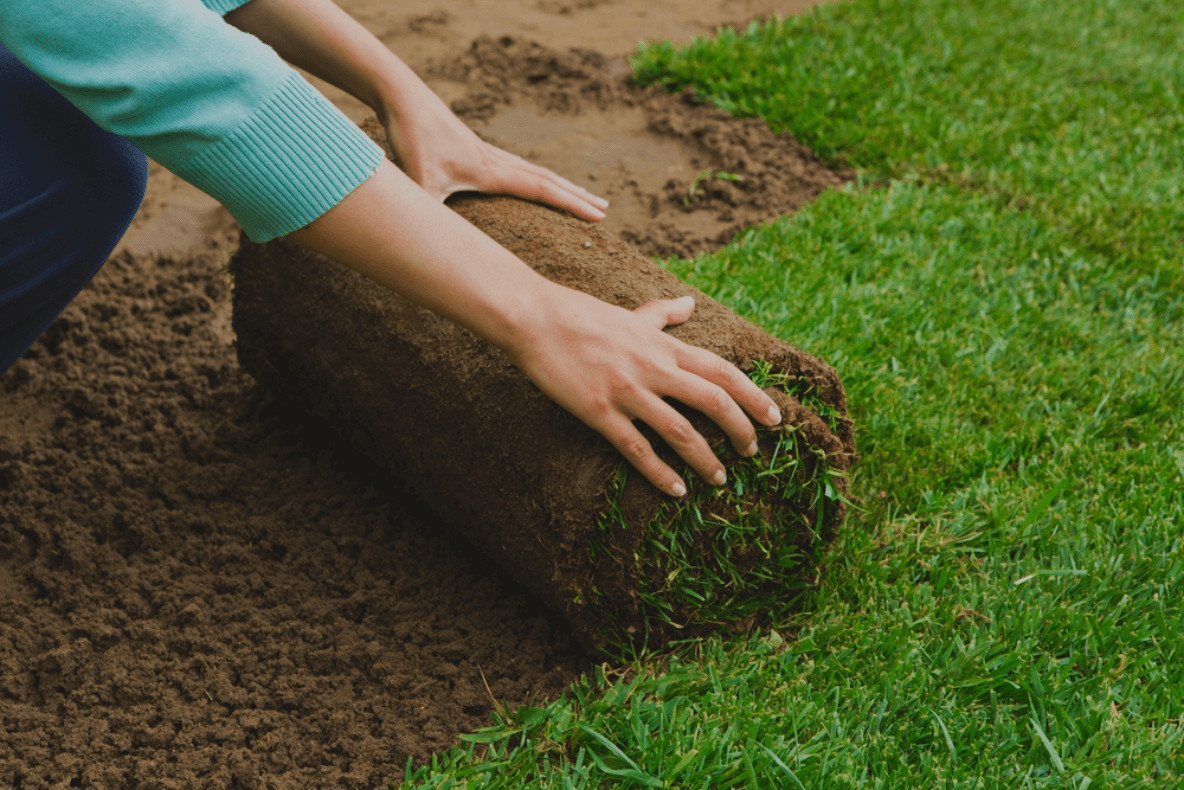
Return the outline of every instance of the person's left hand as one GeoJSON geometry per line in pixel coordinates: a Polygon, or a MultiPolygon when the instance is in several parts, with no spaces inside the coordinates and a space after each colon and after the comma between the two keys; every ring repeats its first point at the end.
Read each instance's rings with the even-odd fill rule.
{"type": "Polygon", "coordinates": [[[379,114],[398,164],[411,178],[435,198],[442,201],[456,192],[468,191],[512,195],[566,210],[583,219],[598,222],[604,218],[608,202],[551,171],[522,159],[482,140],[457,117],[437,95],[421,82],[413,86],[404,84],[404,94],[387,102],[379,114]]]}

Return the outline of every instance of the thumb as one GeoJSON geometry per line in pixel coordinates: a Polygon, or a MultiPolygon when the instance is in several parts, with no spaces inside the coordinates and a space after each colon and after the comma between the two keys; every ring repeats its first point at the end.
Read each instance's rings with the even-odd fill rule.
{"type": "Polygon", "coordinates": [[[425,176],[421,185],[432,197],[441,202],[445,202],[449,197],[460,192],[477,192],[484,191],[477,185],[448,179],[440,175],[435,176],[425,176]]]}
{"type": "Polygon", "coordinates": [[[695,307],[694,297],[689,295],[674,299],[664,299],[650,301],[637,308],[634,313],[651,323],[658,329],[663,329],[667,326],[683,323],[690,317],[695,307]]]}

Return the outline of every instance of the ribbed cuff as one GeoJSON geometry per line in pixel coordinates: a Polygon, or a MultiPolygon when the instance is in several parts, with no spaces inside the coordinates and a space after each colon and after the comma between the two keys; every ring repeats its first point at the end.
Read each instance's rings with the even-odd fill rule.
{"type": "Polygon", "coordinates": [[[262,242],[295,231],[322,215],[372,175],[384,157],[382,150],[296,72],[292,72],[275,94],[232,134],[175,168],[176,173],[221,201],[253,241],[262,242]]]}
{"type": "Polygon", "coordinates": [[[203,4],[209,9],[223,16],[231,11],[237,9],[251,0],[202,0],[203,4]]]}

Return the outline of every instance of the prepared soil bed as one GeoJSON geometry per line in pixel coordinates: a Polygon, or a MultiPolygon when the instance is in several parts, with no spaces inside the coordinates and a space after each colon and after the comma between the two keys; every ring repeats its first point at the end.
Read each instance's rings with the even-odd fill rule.
{"type": "MultiPolygon", "coordinates": [[[[385,474],[330,438],[331,432],[278,406],[240,366],[234,353],[227,263],[237,235],[225,214],[155,167],[146,203],[125,245],[40,342],[0,380],[0,787],[374,787],[399,778],[409,758],[418,762],[455,742],[456,734],[484,725],[496,699],[511,706],[553,698],[592,662],[563,622],[453,533],[416,510],[385,474]],[[178,217],[191,219],[178,235],[178,217]]],[[[729,158],[683,165],[681,180],[642,225],[677,227],[697,201],[758,181],[691,181],[703,169],[752,175],[729,158]]],[[[623,215],[650,147],[638,144],[598,171],[593,186],[613,198],[623,215]]],[[[500,112],[548,113],[511,57],[503,60],[509,97],[476,125],[497,125],[500,112]]],[[[487,72],[505,48],[528,46],[490,39],[453,68],[487,72]]],[[[694,250],[722,242],[716,223],[692,243],[685,234],[656,239],[649,251],[694,250]]],[[[670,122],[661,140],[699,157],[695,126],[670,122]]],[[[403,22],[376,12],[361,17],[373,29],[399,35],[403,22]]],[[[562,124],[600,112],[594,101],[550,115],[562,124]]],[[[426,44],[450,28],[444,19],[415,34],[426,44]]],[[[487,89],[487,77],[475,78],[449,98],[487,89]]],[[[806,169],[819,167],[808,152],[788,149],[806,169]]],[[[609,60],[589,80],[618,79],[609,60]]],[[[789,209],[769,207],[743,221],[761,221],[789,209]]],[[[575,21],[601,11],[569,3],[575,21]]],[[[703,110],[671,96],[692,118],[703,110]]],[[[548,163],[586,184],[579,171],[548,163]]],[[[802,195],[820,188],[811,174],[802,195]]],[[[599,19],[612,21],[619,12],[610,6],[599,19]]]]}
{"type": "Polygon", "coordinates": [[[553,697],[589,664],[561,624],[544,615],[539,604],[485,563],[476,562],[456,536],[409,513],[387,481],[316,431],[277,410],[242,370],[213,318],[230,302],[230,286],[217,256],[182,259],[114,258],[31,353],[0,381],[0,731],[0,786],[32,788],[79,782],[84,787],[375,786],[401,774],[408,757],[419,760],[453,743],[456,734],[485,724],[495,697],[514,705],[553,697]]]}

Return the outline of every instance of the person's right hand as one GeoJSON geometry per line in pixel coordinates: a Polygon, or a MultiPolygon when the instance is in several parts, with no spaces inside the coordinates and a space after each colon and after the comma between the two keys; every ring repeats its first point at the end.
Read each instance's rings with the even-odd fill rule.
{"type": "Polygon", "coordinates": [[[726,482],[725,469],[702,435],[664,397],[673,398],[706,414],[724,430],[737,452],[746,457],[757,453],[756,431],[748,415],[770,428],[782,420],[774,401],[733,365],[709,351],[685,344],[661,330],[687,320],[695,307],[693,297],[652,301],[631,312],[570,289],[554,286],[549,291],[537,326],[520,347],[507,349],[518,366],[543,392],[601,434],[656,487],[674,496],[683,496],[687,489],[679,474],[662,461],[633,421],[638,419],[651,427],[687,464],[712,485],[726,482]]]}
{"type": "Polygon", "coordinates": [[[329,0],[253,0],[226,14],[226,21],[260,38],[288,61],[332,83],[369,105],[382,123],[400,167],[433,198],[442,202],[450,195],[462,190],[517,196],[559,208],[591,222],[603,219],[607,201],[545,168],[532,164],[478,138],[402,60],[358,22],[329,0]]]}
{"type": "Polygon", "coordinates": [[[659,458],[633,421],[638,419],[653,428],[693,469],[714,485],[724,482],[724,469],[704,438],[665,398],[672,398],[704,413],[721,427],[739,453],[749,456],[756,451],[756,432],[748,416],[770,427],[781,420],[773,401],[733,365],[707,351],[681,342],[662,329],[689,319],[695,306],[692,298],[653,301],[632,312],[549,281],[425,191],[390,162],[382,162],[373,177],[292,238],[339,261],[413,301],[465,327],[504,350],[521,370],[546,394],[605,437],[656,487],[678,497],[687,491],[679,475],[659,458]]]}

